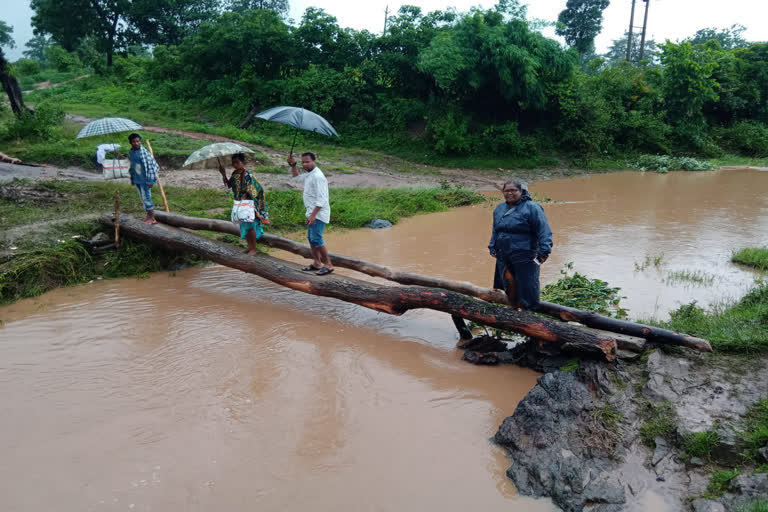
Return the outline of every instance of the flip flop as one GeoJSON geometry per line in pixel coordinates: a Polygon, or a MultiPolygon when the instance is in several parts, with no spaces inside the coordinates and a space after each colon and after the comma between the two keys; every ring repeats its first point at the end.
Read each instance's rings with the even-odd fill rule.
{"type": "Polygon", "coordinates": [[[325,267],[324,267],[315,273],[315,275],[322,276],[327,275],[332,273],[334,269],[329,269],[325,267]]]}
{"type": "Polygon", "coordinates": [[[306,266],[301,269],[303,271],[309,272],[313,272],[321,270],[322,267],[315,267],[315,266],[311,264],[307,266],[306,266]]]}

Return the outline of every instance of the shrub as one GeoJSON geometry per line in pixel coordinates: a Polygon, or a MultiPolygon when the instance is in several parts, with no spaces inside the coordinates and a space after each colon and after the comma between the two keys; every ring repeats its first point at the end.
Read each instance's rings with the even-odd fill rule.
{"type": "Polygon", "coordinates": [[[40,64],[36,61],[28,59],[19,59],[14,63],[14,67],[17,75],[23,76],[27,76],[34,75],[40,73],[40,64]]]}
{"type": "Polygon", "coordinates": [[[499,126],[492,126],[485,129],[480,137],[479,142],[481,147],[475,149],[479,151],[486,151],[495,154],[502,154],[510,156],[527,156],[537,152],[532,141],[532,140],[521,136],[518,131],[517,123],[510,122],[499,126]]]}
{"type": "Polygon", "coordinates": [[[471,139],[467,132],[467,119],[463,116],[451,112],[444,117],[428,121],[427,130],[431,135],[434,141],[434,149],[440,154],[466,154],[471,148],[471,139]]]}
{"type": "Polygon", "coordinates": [[[752,121],[741,121],[728,128],[722,130],[718,133],[721,145],[727,149],[746,156],[761,158],[768,157],[768,126],[758,122],[752,121]]]}
{"type": "Polygon", "coordinates": [[[710,162],[705,160],[700,160],[690,157],[676,157],[665,155],[642,155],[634,162],[629,166],[643,171],[650,170],[654,170],[660,173],[665,173],[671,170],[701,171],[712,170],[716,167],[710,162]]]}
{"type": "Polygon", "coordinates": [[[56,129],[64,118],[64,112],[60,106],[48,103],[41,103],[33,113],[24,112],[21,117],[14,120],[7,126],[5,137],[13,139],[17,138],[32,139],[53,139],[57,138],[56,129]]]}

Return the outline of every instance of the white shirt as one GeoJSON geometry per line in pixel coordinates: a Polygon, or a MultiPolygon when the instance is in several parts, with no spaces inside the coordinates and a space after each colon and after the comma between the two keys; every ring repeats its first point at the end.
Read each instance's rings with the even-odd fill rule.
{"type": "Polygon", "coordinates": [[[117,150],[120,146],[119,144],[102,144],[97,146],[96,157],[98,163],[102,165],[107,151],[113,151],[117,150]]]}
{"type": "Polygon", "coordinates": [[[322,172],[319,167],[315,167],[311,172],[300,174],[292,179],[303,184],[304,188],[303,193],[303,199],[306,211],[306,217],[310,216],[316,207],[321,207],[317,214],[316,219],[328,224],[330,221],[330,211],[328,181],[322,172]]]}

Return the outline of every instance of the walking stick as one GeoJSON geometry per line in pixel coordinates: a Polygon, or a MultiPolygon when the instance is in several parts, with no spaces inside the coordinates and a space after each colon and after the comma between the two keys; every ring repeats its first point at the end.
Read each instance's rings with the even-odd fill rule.
{"type": "Polygon", "coordinates": [[[119,247],[119,231],[120,227],[119,208],[119,200],[120,194],[119,189],[115,191],[114,201],[115,227],[115,248],[119,247]]]}
{"type": "MultiPolygon", "coordinates": [[[[158,173],[158,178],[157,183],[159,187],[160,192],[164,202],[164,208],[166,212],[169,212],[169,208],[167,199],[158,173]]],[[[149,139],[146,139],[146,142],[153,159],[154,155],[153,150],[149,139]]]]}

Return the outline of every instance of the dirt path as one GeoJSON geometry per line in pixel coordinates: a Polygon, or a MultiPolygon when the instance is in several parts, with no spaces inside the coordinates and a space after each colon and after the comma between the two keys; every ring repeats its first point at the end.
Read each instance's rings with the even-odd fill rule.
{"type": "MultiPolygon", "coordinates": [[[[530,182],[587,173],[572,169],[521,170],[517,169],[466,169],[444,168],[412,163],[401,158],[370,151],[352,151],[340,157],[320,157],[318,163],[328,178],[330,186],[334,188],[393,188],[411,186],[463,185],[476,190],[494,190],[511,176],[530,182]]],[[[294,188],[286,162],[288,152],[227,137],[198,132],[153,126],[144,126],[143,131],[182,136],[212,142],[233,142],[258,150],[268,158],[268,166],[286,169],[284,173],[269,173],[255,172],[258,180],[266,187],[272,189],[294,188]]],[[[165,168],[161,176],[166,185],[198,188],[221,188],[221,179],[218,173],[210,169],[165,168]]],[[[67,115],[69,120],[79,123],[87,123],[94,119],[76,115],[67,115]]]]}

